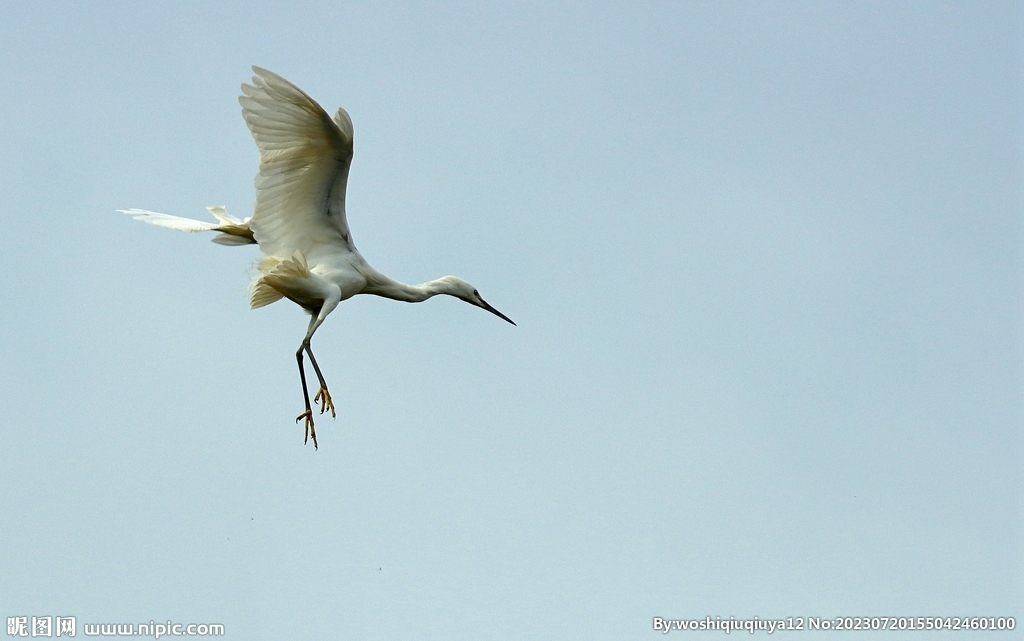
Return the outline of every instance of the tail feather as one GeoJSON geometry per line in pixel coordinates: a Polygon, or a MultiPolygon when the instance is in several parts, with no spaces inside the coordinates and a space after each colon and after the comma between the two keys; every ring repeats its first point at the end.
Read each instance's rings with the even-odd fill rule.
{"type": "Polygon", "coordinates": [[[253,310],[276,302],[284,297],[282,293],[265,282],[261,279],[254,284],[250,303],[253,310]]]}
{"type": "Polygon", "coordinates": [[[251,299],[251,308],[254,309],[265,306],[282,299],[284,295],[281,290],[289,279],[297,279],[307,277],[309,273],[308,264],[302,252],[296,251],[291,258],[282,260],[272,257],[263,258],[258,267],[263,274],[254,284],[251,299]]]}

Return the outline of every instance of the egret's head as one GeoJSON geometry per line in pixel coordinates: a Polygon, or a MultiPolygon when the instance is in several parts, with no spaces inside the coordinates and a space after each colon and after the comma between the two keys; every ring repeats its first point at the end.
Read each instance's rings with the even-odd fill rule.
{"type": "Polygon", "coordinates": [[[513,321],[484,301],[477,290],[469,283],[455,276],[446,276],[438,280],[444,283],[445,293],[456,297],[466,302],[486,310],[515,325],[513,321]]]}

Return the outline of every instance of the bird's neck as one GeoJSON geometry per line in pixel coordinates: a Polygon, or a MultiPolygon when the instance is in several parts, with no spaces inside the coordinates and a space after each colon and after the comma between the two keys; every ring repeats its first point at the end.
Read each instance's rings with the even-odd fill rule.
{"type": "Polygon", "coordinates": [[[421,302],[439,294],[448,293],[448,283],[441,279],[434,280],[418,285],[411,285],[388,278],[385,282],[380,283],[373,287],[370,293],[405,302],[421,302]]]}

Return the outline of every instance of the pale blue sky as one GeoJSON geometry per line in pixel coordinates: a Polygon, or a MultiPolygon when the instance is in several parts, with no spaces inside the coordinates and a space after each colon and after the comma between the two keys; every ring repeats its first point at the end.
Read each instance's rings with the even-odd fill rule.
{"type": "Polygon", "coordinates": [[[0,271],[0,407],[4,460],[0,468],[0,616],[76,615],[79,622],[219,622],[230,639],[653,639],[652,617],[1024,616],[1024,455],[1022,387],[1021,9],[1017,3],[305,3],[0,4],[0,211],[6,268],[0,271]],[[456,273],[520,326],[447,298],[413,306],[365,296],[339,305],[313,341],[340,415],[318,422],[319,452],[302,443],[300,390],[294,358],[307,318],[289,302],[250,312],[246,284],[257,252],[140,224],[114,212],[131,206],[202,218],[211,203],[248,216],[258,155],[235,100],[254,63],[288,77],[331,112],[344,105],[356,125],[348,210],[355,241],[374,267],[408,283],[456,273]]]}

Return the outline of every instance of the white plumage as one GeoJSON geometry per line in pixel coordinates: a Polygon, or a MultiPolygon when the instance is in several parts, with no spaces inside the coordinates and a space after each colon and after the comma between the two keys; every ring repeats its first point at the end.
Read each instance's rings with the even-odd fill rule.
{"type": "Polygon", "coordinates": [[[256,66],[252,85],[243,84],[239,100],[245,120],[260,151],[259,171],[255,179],[256,201],[253,216],[244,220],[228,215],[222,207],[207,207],[219,223],[211,223],[138,209],[119,210],[143,222],[187,232],[218,231],[213,241],[225,245],[257,244],[265,255],[252,289],[251,305],[254,309],[287,298],[304,307],[312,316],[305,336],[296,354],[306,409],[295,421],[305,420],[306,435],[318,448],[302,356],[308,354],[321,387],[314,398],[322,414],[328,409],[336,416],[334,405],[309,343],[313,334],[339,302],[357,294],[373,294],[407,302],[420,302],[440,293],[450,295],[487,310],[513,324],[511,320],[484,301],[473,286],[456,277],[447,276],[418,285],[400,283],[374,270],[356,249],[349,230],[345,210],[345,194],[353,147],[353,125],[345,109],[339,109],[333,119],[309,96],[280,76],[256,66]]]}

